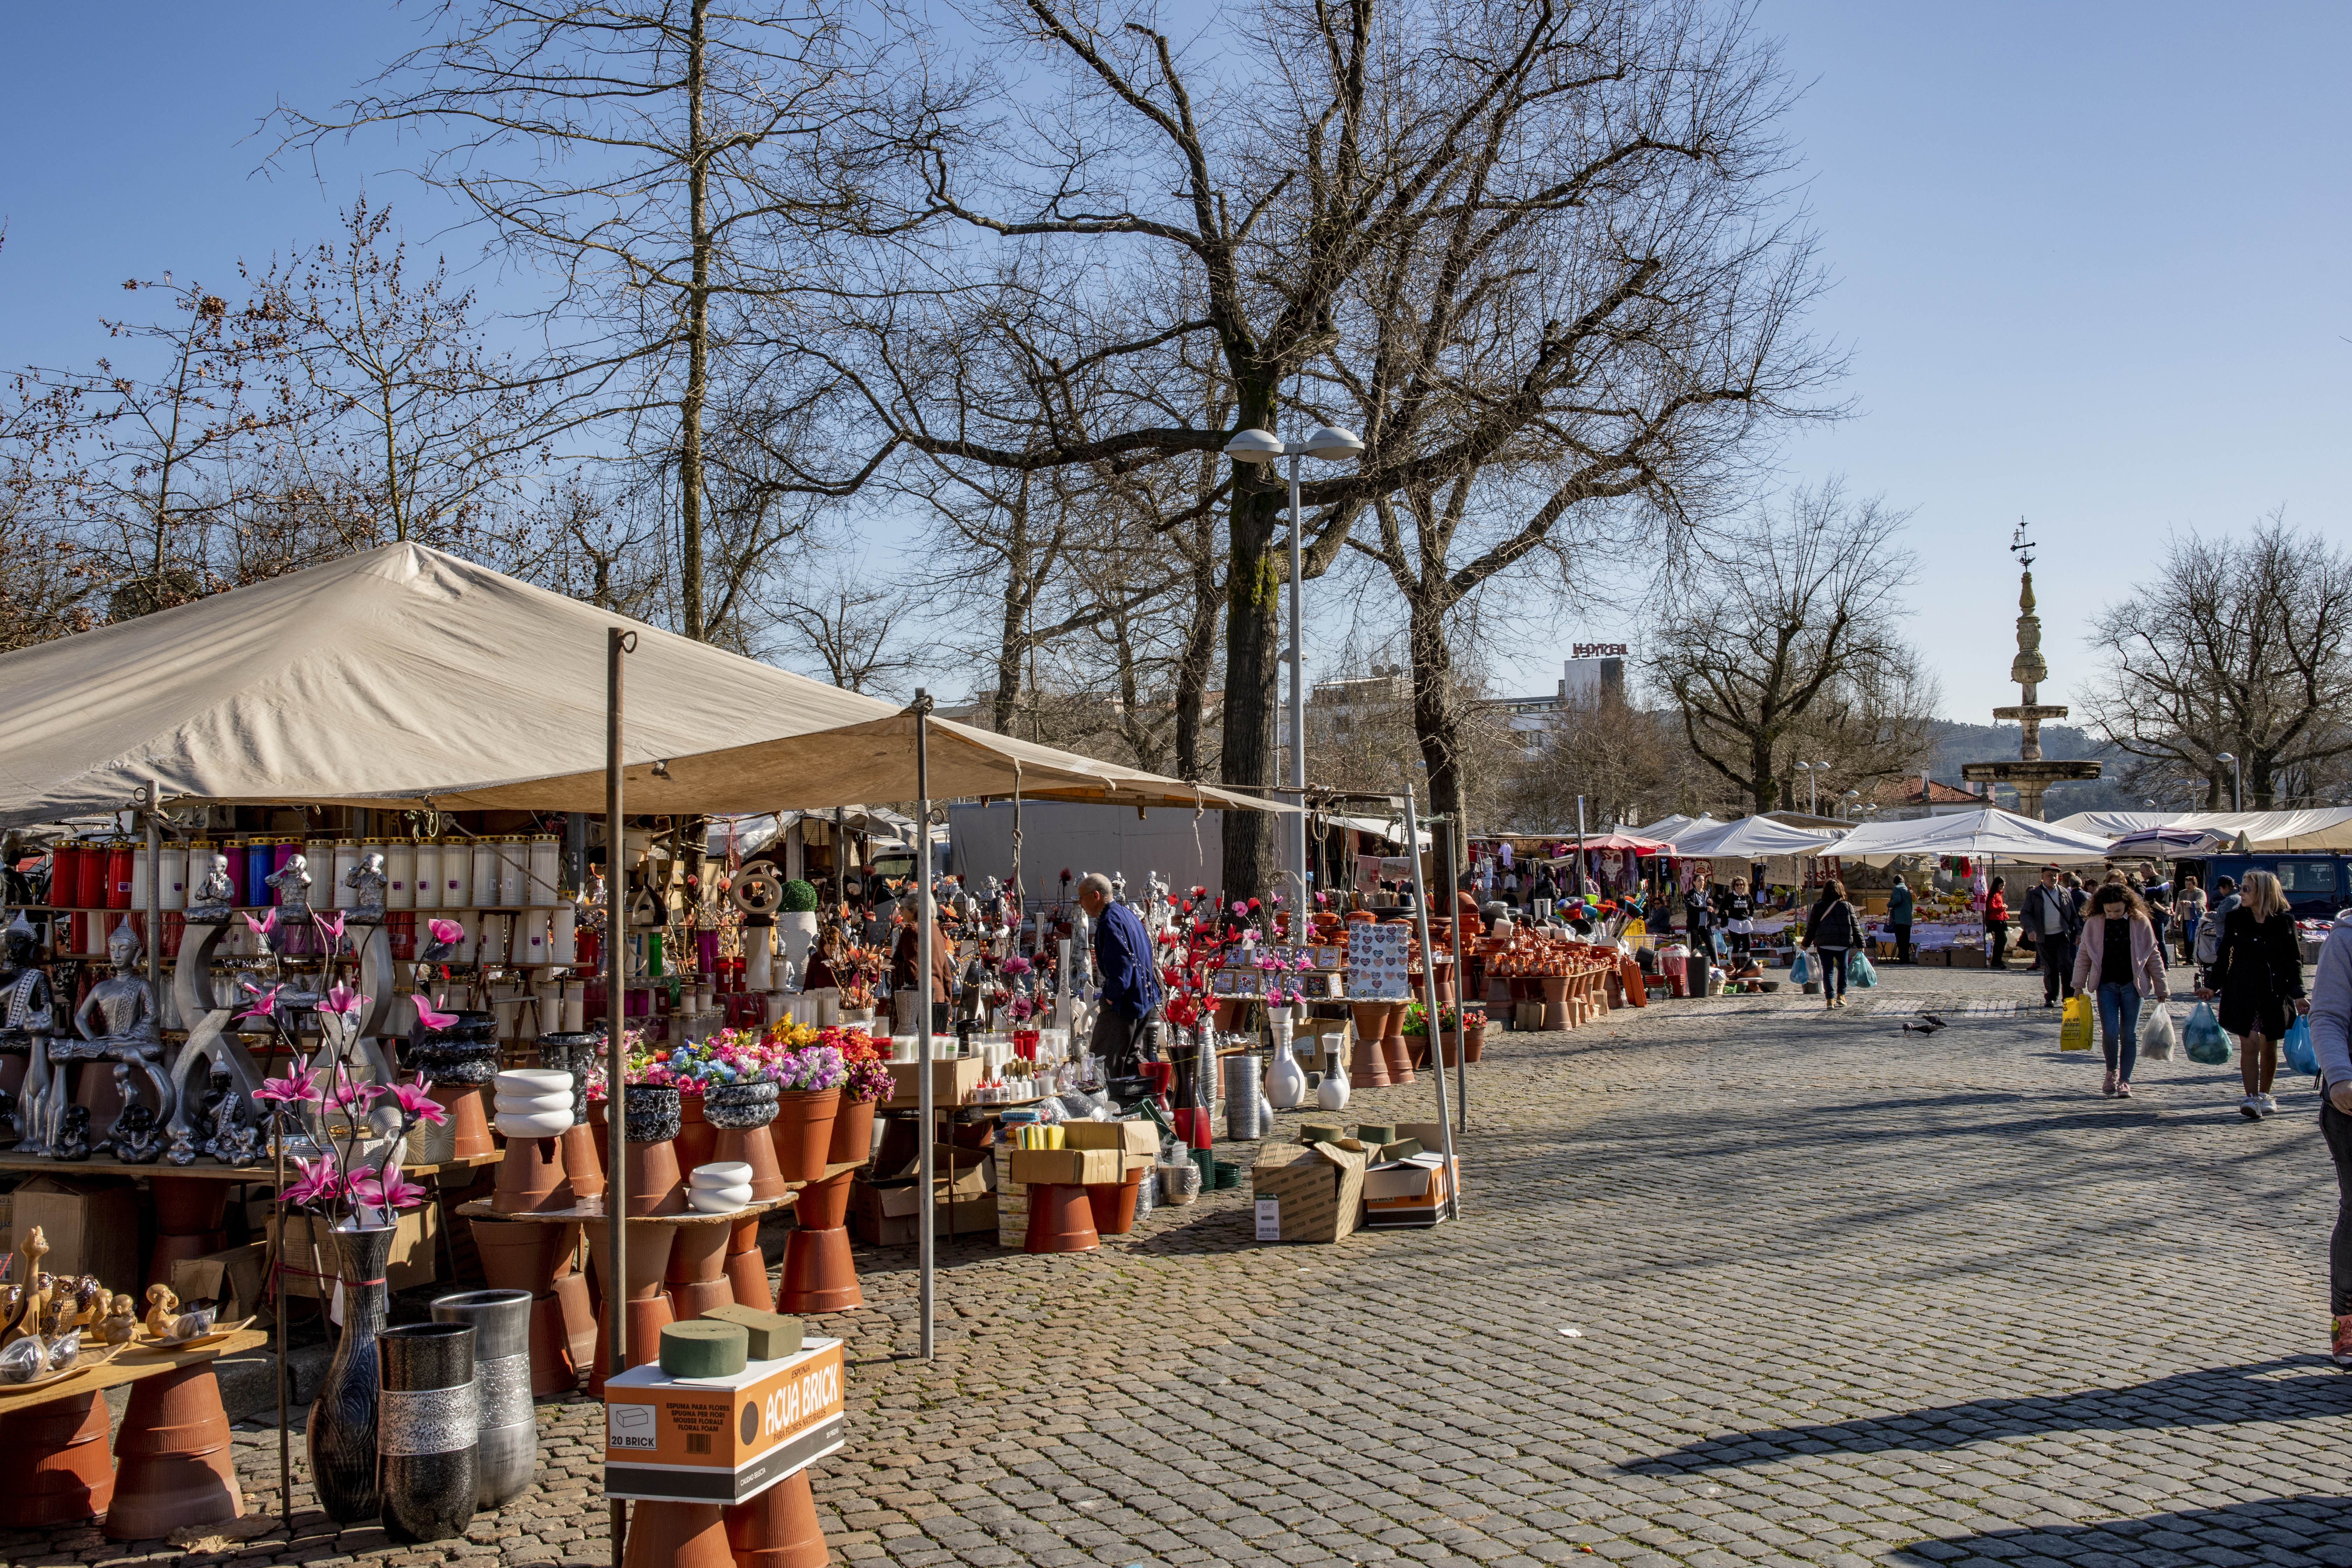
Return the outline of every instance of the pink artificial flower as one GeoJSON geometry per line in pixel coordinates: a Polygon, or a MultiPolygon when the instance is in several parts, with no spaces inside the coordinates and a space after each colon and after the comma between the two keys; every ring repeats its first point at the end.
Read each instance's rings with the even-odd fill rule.
{"type": "Polygon", "coordinates": [[[300,1177],[280,1194],[282,1201],[299,1206],[306,1206],[331,1202],[342,1194],[343,1188],[332,1162],[325,1158],[308,1162],[298,1157],[293,1161],[300,1177]]]}
{"type": "Polygon", "coordinates": [[[242,916],[256,936],[267,936],[275,930],[278,920],[278,910],[274,907],[267,911],[264,917],[257,921],[249,914],[242,916]]]}
{"type": "Polygon", "coordinates": [[[345,917],[341,911],[329,914],[314,914],[313,920],[331,943],[339,942],[344,935],[345,917]]]}
{"type": "Polygon", "coordinates": [[[425,1090],[421,1077],[415,1084],[395,1084],[389,1092],[397,1104],[405,1121],[418,1119],[435,1125],[443,1124],[447,1119],[446,1110],[430,1098],[425,1090]]]}
{"type": "Polygon", "coordinates": [[[434,942],[443,943],[455,943],[461,940],[464,934],[462,924],[457,921],[436,918],[429,921],[428,931],[434,942]]]}
{"type": "Polygon", "coordinates": [[[408,1182],[403,1173],[395,1170],[384,1173],[363,1172],[352,1179],[347,1192],[355,1202],[367,1206],[395,1208],[414,1206],[422,1203],[430,1195],[426,1189],[408,1182]]]}
{"type": "Polygon", "coordinates": [[[275,1019],[276,998],[282,986],[274,984],[265,991],[248,982],[241,983],[242,988],[256,998],[252,1006],[236,1016],[238,1023],[250,1018],[275,1019]]]}
{"type": "MultiPolygon", "coordinates": [[[[429,1031],[445,1028],[456,1021],[458,1014],[438,1012],[429,1005],[420,996],[415,999],[415,1010],[419,1023],[429,1031]]],[[[436,1002],[446,1000],[446,996],[436,997],[436,1002]]]]}
{"type": "Polygon", "coordinates": [[[254,1094],[254,1099],[282,1103],[314,1103],[320,1098],[317,1085],[319,1069],[306,1069],[299,1058],[288,1076],[281,1079],[267,1079],[254,1094]]]}
{"type": "Polygon", "coordinates": [[[372,998],[357,993],[350,987],[339,983],[333,986],[319,1005],[319,1010],[343,1015],[349,1015],[366,1005],[372,998]]]}
{"type": "Polygon", "coordinates": [[[1235,900],[1231,903],[1231,912],[1237,917],[1246,914],[1247,906],[1243,901],[1235,900]]]}
{"type": "Polygon", "coordinates": [[[363,1115],[375,1100],[387,1091],[374,1084],[356,1081],[345,1079],[326,1095],[326,1101],[330,1106],[341,1110],[355,1120],[363,1115]]]}

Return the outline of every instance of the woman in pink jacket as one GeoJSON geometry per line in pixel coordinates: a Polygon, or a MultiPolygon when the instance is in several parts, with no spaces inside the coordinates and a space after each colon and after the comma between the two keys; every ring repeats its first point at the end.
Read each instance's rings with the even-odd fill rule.
{"type": "Polygon", "coordinates": [[[2137,1058],[2137,1027],[2142,997],[2161,1003],[2168,997],[2165,963],[2150,916],[2141,898],[2122,882],[2108,882],[2095,889],[2086,909],[2072,979],[2076,992],[2095,995],[2107,1068],[2103,1093],[2110,1097],[2129,1097],[2129,1080],[2137,1058]]]}

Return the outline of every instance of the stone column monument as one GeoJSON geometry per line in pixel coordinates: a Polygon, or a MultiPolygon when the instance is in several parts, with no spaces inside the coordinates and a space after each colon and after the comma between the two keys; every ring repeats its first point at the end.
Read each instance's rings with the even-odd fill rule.
{"type": "Polygon", "coordinates": [[[2041,721],[2067,717],[2066,706],[2038,703],[2038,687],[2049,675],[2041,649],[2041,632],[2030,569],[2034,558],[2021,521],[2011,549],[2019,555],[2021,568],[2021,612],[2017,619],[2017,651],[2010,678],[2021,685],[2021,703],[1993,710],[1995,719],[2019,721],[2021,736],[2019,761],[1967,763],[1961,772],[1968,781],[2009,784],[2018,792],[2018,813],[2038,820],[2043,817],[2042,795],[2053,783],[2096,779],[2103,765],[2096,761],[2055,761],[2043,759],[2039,732],[2041,721]]]}

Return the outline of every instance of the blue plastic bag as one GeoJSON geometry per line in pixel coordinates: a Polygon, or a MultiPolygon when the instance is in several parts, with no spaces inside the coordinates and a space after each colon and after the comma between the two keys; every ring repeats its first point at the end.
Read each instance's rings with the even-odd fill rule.
{"type": "Polygon", "coordinates": [[[2281,1055],[2283,1063],[2292,1073],[2318,1076],[2319,1068],[2306,1018],[2298,1016],[2291,1023],[2282,1041],[2281,1055]]]}
{"type": "Polygon", "coordinates": [[[1874,986],[1879,982],[1874,968],[1863,950],[1855,949],[1850,957],[1848,981],[1851,985],[1866,988],[1874,986]]]}
{"type": "Polygon", "coordinates": [[[1800,949],[1795,953],[1790,967],[1790,983],[1801,986],[1813,982],[1813,960],[1806,951],[1800,949]]]}
{"type": "Polygon", "coordinates": [[[2228,1040],[2208,1004],[2200,1002],[2180,1028],[2180,1041],[2189,1059],[2201,1065],[2215,1066],[2225,1064],[2230,1060],[2231,1049],[2228,1040]]]}

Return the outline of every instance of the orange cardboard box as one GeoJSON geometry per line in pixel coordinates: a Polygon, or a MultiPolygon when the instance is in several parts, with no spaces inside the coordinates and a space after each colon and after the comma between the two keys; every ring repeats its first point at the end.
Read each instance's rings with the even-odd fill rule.
{"type": "Polygon", "coordinates": [[[607,1432],[604,1488],[608,1497],[729,1505],[749,1500],[777,1481],[844,1446],[845,1436],[843,1341],[816,1338],[790,1358],[750,1362],[741,1373],[716,1379],[671,1379],[654,1362],[611,1377],[606,1383],[607,1432]]]}

